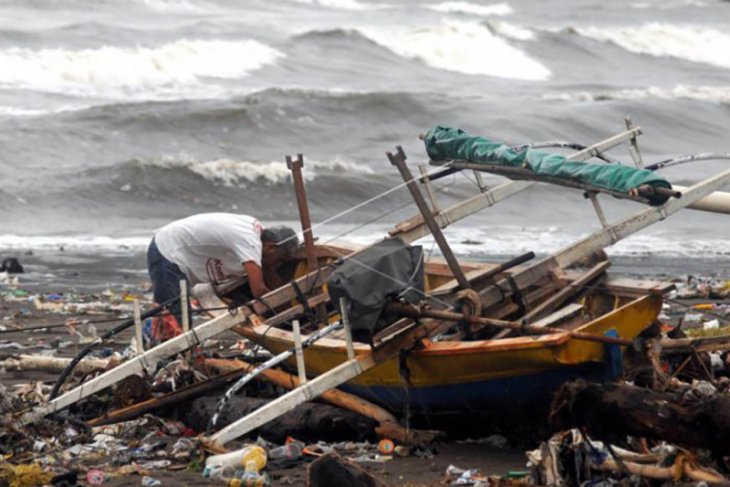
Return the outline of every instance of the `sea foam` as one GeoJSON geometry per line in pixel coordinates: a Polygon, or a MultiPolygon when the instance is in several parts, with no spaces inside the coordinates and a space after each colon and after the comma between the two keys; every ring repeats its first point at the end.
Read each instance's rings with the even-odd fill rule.
{"type": "Polygon", "coordinates": [[[370,8],[370,6],[367,6],[355,0],[291,0],[297,3],[320,6],[331,9],[346,10],[358,11],[370,8]]]}
{"type": "Polygon", "coordinates": [[[425,5],[426,8],[440,12],[447,13],[463,13],[472,15],[489,16],[505,16],[513,13],[513,9],[507,4],[503,3],[488,5],[483,5],[462,1],[452,1],[442,3],[425,5]]]}
{"type": "Polygon", "coordinates": [[[135,0],[135,3],[141,4],[149,8],[149,9],[161,12],[178,13],[182,12],[189,13],[197,13],[216,12],[221,10],[213,4],[199,0],[194,1],[186,0],[135,0]]]}
{"type": "Polygon", "coordinates": [[[694,62],[701,62],[730,69],[730,34],[716,29],[699,26],[666,24],[653,22],[639,26],[609,28],[587,27],[574,29],[577,34],[604,42],[611,42],[631,52],[660,57],[671,57],[694,62]]]}
{"type": "Polygon", "coordinates": [[[48,49],[34,50],[14,47],[0,50],[0,86],[93,96],[126,97],[132,95],[140,95],[147,99],[164,98],[166,93],[172,96],[191,88],[198,89],[206,87],[206,78],[233,79],[241,78],[283,56],[281,52],[254,40],[225,41],[221,40],[181,40],[157,47],[113,47],[107,46],[96,49],[71,50],[65,49],[48,49]]]}
{"type": "Polygon", "coordinates": [[[550,72],[544,65],[534,60],[483,25],[475,23],[447,20],[439,25],[396,31],[384,29],[366,28],[360,29],[361,33],[375,42],[403,57],[421,60],[431,67],[473,75],[485,75],[506,78],[540,81],[545,80],[550,76],[550,72]]]}
{"type": "Polygon", "coordinates": [[[652,87],[590,92],[586,91],[574,92],[553,93],[542,95],[541,99],[548,100],[571,101],[583,101],[587,102],[613,100],[663,99],[661,100],[686,99],[714,103],[730,103],[730,86],[696,86],[679,84],[673,87],[652,87]]]}
{"type": "MultiPolygon", "coordinates": [[[[182,168],[192,172],[211,182],[228,186],[245,186],[250,183],[262,183],[273,185],[286,182],[291,177],[291,172],[284,162],[261,162],[239,161],[228,159],[220,159],[208,161],[198,161],[185,157],[181,158],[166,157],[142,162],[143,165],[163,168],[167,169],[182,168]]],[[[374,170],[370,166],[360,165],[336,158],[328,161],[307,160],[302,172],[305,179],[310,181],[321,175],[343,173],[373,174],[374,170]]]]}

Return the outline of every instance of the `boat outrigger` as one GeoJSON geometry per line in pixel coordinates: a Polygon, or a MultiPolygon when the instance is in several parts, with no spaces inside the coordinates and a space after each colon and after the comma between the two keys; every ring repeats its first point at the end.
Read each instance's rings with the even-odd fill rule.
{"type": "MultiPolygon", "coordinates": [[[[431,414],[449,414],[526,404],[547,396],[568,379],[579,377],[595,380],[613,380],[621,374],[621,355],[657,319],[663,296],[673,285],[608,276],[609,262],[595,256],[597,252],[685,208],[730,213],[730,194],[716,192],[730,183],[730,170],[680,190],[650,169],[606,162],[583,162],[623,143],[630,143],[637,166],[642,166],[637,140],[642,130],[627,123],[626,131],[565,157],[526,148],[513,148],[447,127],[435,127],[424,136],[427,152],[437,170],[413,178],[401,148],[386,155],[400,173],[419,210],[418,215],[395,226],[382,241],[361,249],[315,244],[301,174],[303,158],[286,158],[292,173],[305,243],[300,258],[288,264],[289,283],[231,311],[221,311],[210,319],[26,413],[19,420],[25,424],[74,404],[130,375],[153,369],[158,361],[191,348],[230,329],[268,349],[274,356],[267,367],[287,361],[299,371],[300,385],[247,416],[209,435],[210,442],[220,447],[332,388],[341,388],[394,411],[431,414]],[[559,184],[584,191],[593,204],[603,228],[553,254],[538,258],[531,252],[500,264],[458,262],[441,229],[538,183],[559,184]],[[441,210],[430,182],[448,172],[465,170],[502,174],[513,180],[490,188],[480,183],[479,193],[449,208],[441,210]],[[601,194],[632,200],[648,207],[617,222],[609,223],[597,198],[601,194]],[[420,248],[410,244],[427,235],[432,235],[443,257],[424,261],[420,248]]],[[[218,302],[222,289],[198,288],[195,292],[204,304],[218,302]]]]}

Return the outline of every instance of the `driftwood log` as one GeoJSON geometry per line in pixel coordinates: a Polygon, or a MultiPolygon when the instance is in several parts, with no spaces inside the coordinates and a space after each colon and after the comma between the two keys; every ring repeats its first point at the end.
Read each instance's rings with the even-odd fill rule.
{"type": "Polygon", "coordinates": [[[122,408],[109,411],[103,415],[87,422],[88,425],[93,427],[98,426],[131,420],[150,412],[156,411],[169,405],[179,404],[192,398],[198,397],[205,393],[225,385],[231,380],[236,378],[242,374],[242,371],[233,371],[213,378],[206,381],[193,384],[164,395],[144,401],[122,408]]]}
{"type": "MultiPolygon", "coordinates": [[[[314,402],[308,402],[298,406],[274,421],[268,423],[255,430],[254,437],[258,434],[267,440],[282,445],[288,436],[307,442],[316,441],[371,441],[375,440],[374,429],[377,424],[374,420],[340,408],[314,402]]],[[[179,418],[188,426],[198,431],[205,431],[209,422],[217,407],[220,395],[200,397],[187,404],[179,418]]],[[[235,395],[231,398],[218,420],[218,427],[224,427],[265,405],[270,400],[235,395]]]]}
{"type": "Polygon", "coordinates": [[[319,458],[309,465],[307,472],[308,476],[306,485],[309,487],[340,487],[344,486],[355,487],[388,487],[387,483],[371,474],[360,466],[334,453],[330,453],[319,458]]]}
{"type": "MultiPolygon", "coordinates": [[[[440,434],[438,431],[420,430],[406,428],[399,424],[395,416],[385,409],[358,396],[336,389],[331,389],[320,395],[321,399],[341,408],[348,410],[377,421],[375,432],[379,437],[392,439],[400,443],[418,445],[430,443],[440,434]]],[[[284,371],[276,369],[267,369],[262,372],[260,377],[281,387],[291,389],[300,385],[299,378],[284,371]]],[[[238,360],[215,359],[209,358],[204,363],[220,372],[241,371],[253,370],[253,366],[244,361],[238,360]]]]}
{"type": "Polygon", "coordinates": [[[550,413],[551,426],[557,430],[563,430],[575,427],[582,428],[593,438],[613,443],[620,442],[626,435],[666,441],[682,446],[703,448],[721,456],[730,455],[730,395],[718,395],[708,398],[685,400],[680,393],[660,392],[622,384],[594,384],[583,381],[576,381],[564,385],[555,396],[550,413]]]}
{"type": "MultiPolygon", "coordinates": [[[[9,358],[0,362],[0,368],[5,368],[11,370],[30,370],[61,371],[66,368],[72,359],[59,357],[51,357],[36,355],[21,355],[17,358],[9,358]]],[[[74,374],[81,375],[89,373],[108,369],[110,365],[112,366],[117,365],[110,359],[84,359],[77,364],[74,370],[74,374]]]]}

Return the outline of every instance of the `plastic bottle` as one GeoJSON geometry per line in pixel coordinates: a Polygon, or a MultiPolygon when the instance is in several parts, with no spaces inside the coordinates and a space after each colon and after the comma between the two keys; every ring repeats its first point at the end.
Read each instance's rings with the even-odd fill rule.
{"type": "Polygon", "coordinates": [[[241,450],[237,450],[229,453],[211,456],[206,461],[206,467],[204,473],[205,477],[205,471],[212,472],[220,472],[230,470],[234,470],[239,467],[243,467],[246,472],[252,472],[257,473],[266,466],[267,460],[267,455],[265,449],[257,445],[249,445],[241,450]]]}
{"type": "Polygon", "coordinates": [[[266,487],[270,485],[270,481],[268,475],[264,474],[262,475],[258,475],[254,478],[243,478],[239,479],[235,478],[227,480],[226,487],[266,487]]]}
{"type": "Polygon", "coordinates": [[[251,445],[244,448],[242,452],[242,460],[241,462],[246,472],[253,472],[258,474],[267,464],[267,455],[266,451],[263,447],[256,445],[251,445]]]}
{"type": "Polygon", "coordinates": [[[291,460],[297,459],[301,457],[304,444],[298,441],[291,441],[284,445],[273,448],[268,451],[268,458],[272,460],[284,459],[291,460]]]}

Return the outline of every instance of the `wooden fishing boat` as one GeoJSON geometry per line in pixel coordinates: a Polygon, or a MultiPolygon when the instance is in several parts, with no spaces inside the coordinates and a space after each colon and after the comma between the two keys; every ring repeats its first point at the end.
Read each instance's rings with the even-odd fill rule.
{"type": "MultiPolygon", "coordinates": [[[[616,379],[622,372],[622,345],[585,341],[565,333],[553,333],[544,335],[465,340],[452,335],[422,340],[418,346],[406,353],[387,360],[339,387],[395,411],[408,411],[414,414],[460,413],[508,408],[543,401],[565,381],[577,378],[601,381],[616,379]]],[[[662,294],[672,288],[671,284],[611,278],[603,274],[577,299],[531,324],[537,327],[553,327],[600,336],[613,336],[632,340],[653,323],[661,309],[662,294]]],[[[345,337],[341,332],[318,340],[303,351],[307,375],[316,376],[331,370],[348,359],[345,337]]],[[[236,331],[275,354],[291,349],[295,345],[294,331],[263,325],[236,327],[236,331]]],[[[539,306],[559,287],[571,286],[582,274],[577,271],[568,271],[557,284],[552,277],[543,279],[527,293],[532,308],[539,306]]],[[[427,294],[445,286],[444,280],[454,280],[443,263],[426,264],[427,294]]],[[[462,265],[466,272],[485,271],[495,266],[488,264],[462,265]]],[[[369,344],[355,342],[355,354],[365,354],[371,349],[369,344]]],[[[511,305],[502,303],[494,308],[498,317],[509,312],[511,305]]],[[[294,357],[289,364],[295,366],[294,357]]]]}

